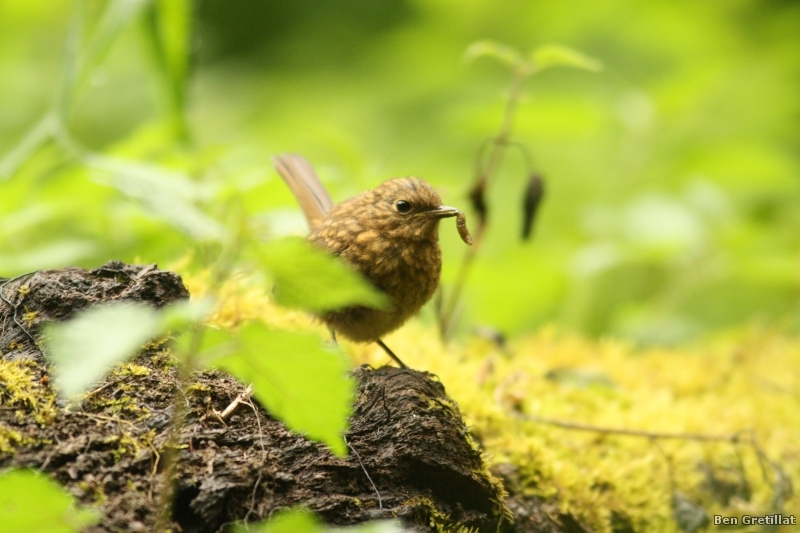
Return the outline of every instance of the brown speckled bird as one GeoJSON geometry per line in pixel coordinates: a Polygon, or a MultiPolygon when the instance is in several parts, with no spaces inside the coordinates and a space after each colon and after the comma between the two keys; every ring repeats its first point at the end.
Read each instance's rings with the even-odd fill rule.
{"type": "Polygon", "coordinates": [[[287,183],[302,208],[311,230],[309,241],[339,256],[389,297],[390,305],[385,309],[375,309],[362,306],[353,306],[324,314],[321,318],[334,333],[358,342],[377,342],[402,368],[407,367],[379,338],[398,328],[421,308],[433,295],[438,285],[441,268],[441,254],[438,242],[438,223],[443,218],[459,216],[458,209],[441,205],[441,198],[425,181],[410,177],[390,180],[373,189],[335,205],[307,161],[297,154],[284,154],[272,157],[275,168],[287,183]]]}

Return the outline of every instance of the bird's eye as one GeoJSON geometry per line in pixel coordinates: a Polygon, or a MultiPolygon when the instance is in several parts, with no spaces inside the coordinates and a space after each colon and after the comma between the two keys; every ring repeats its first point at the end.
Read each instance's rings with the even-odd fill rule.
{"type": "Polygon", "coordinates": [[[398,212],[398,213],[405,214],[410,212],[412,208],[411,204],[408,202],[404,200],[399,200],[395,203],[395,207],[398,212]]]}

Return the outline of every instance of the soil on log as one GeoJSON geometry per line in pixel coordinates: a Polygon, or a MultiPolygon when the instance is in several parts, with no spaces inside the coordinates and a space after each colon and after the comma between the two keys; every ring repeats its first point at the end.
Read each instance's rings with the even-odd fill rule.
{"type": "MultiPolygon", "coordinates": [[[[471,437],[454,402],[446,396],[443,385],[428,373],[384,367],[379,369],[361,368],[352,371],[358,383],[357,397],[346,438],[351,452],[347,458],[337,458],[324,446],[288,430],[256,403],[241,406],[225,423],[217,416],[245,387],[224,372],[206,371],[193,375],[193,384],[176,396],[186,405],[186,422],[180,431],[175,495],[172,506],[173,530],[188,532],[226,531],[233,522],[263,520],[278,510],[300,505],[315,511],[329,524],[348,525],[372,519],[399,518],[413,531],[451,530],[540,532],[585,531],[575,521],[537,500],[513,494],[506,508],[503,484],[486,470],[477,444],[471,437]]],[[[64,320],[93,304],[117,300],[144,302],[159,307],[189,296],[178,275],[155,268],[112,262],[91,271],[75,268],[37,272],[0,283],[0,468],[25,467],[47,472],[84,503],[98,507],[103,518],[87,532],[152,530],[164,485],[162,460],[177,390],[177,376],[166,344],[151,342],[133,360],[117,367],[76,405],[66,405],[55,397],[38,337],[43,323],[64,320]]],[[[513,479],[513,468],[496,472],[506,480],[513,479]]]]}

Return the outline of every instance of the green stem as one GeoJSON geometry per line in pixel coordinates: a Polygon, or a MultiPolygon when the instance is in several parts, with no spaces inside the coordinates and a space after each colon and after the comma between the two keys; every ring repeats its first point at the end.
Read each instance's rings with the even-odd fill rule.
{"type": "MultiPolygon", "coordinates": [[[[534,73],[533,66],[527,65],[518,66],[514,71],[502,120],[498,133],[492,140],[492,147],[486,167],[482,168],[478,164],[475,186],[486,188],[499,169],[512,134],[518,107],[521,100],[525,81],[534,73]]],[[[439,317],[440,336],[445,343],[450,339],[457,319],[456,315],[471,268],[483,242],[487,227],[488,216],[479,219],[478,227],[473,236],[473,245],[467,249],[460,265],[452,291],[446,299],[439,317]]]]}
{"type": "MultiPolygon", "coordinates": [[[[177,354],[178,362],[177,366],[178,378],[172,402],[174,411],[168,430],[168,436],[161,455],[164,465],[162,477],[164,481],[158,500],[157,515],[154,531],[159,533],[173,530],[171,513],[177,484],[177,471],[179,455],[180,435],[190,408],[184,392],[189,385],[192,373],[196,368],[197,357],[200,352],[205,327],[198,323],[191,331],[191,337],[185,352],[177,354]]],[[[225,280],[230,278],[237,257],[239,257],[245,230],[243,220],[239,225],[239,230],[232,241],[227,245],[220,258],[212,267],[211,277],[212,281],[209,291],[216,298],[225,280]]]]}
{"type": "Polygon", "coordinates": [[[180,434],[190,407],[184,392],[189,384],[191,375],[194,369],[194,361],[200,349],[205,328],[198,325],[193,328],[189,345],[185,354],[178,354],[177,377],[176,389],[172,399],[173,415],[170,421],[167,440],[162,448],[161,459],[164,463],[162,478],[164,482],[158,498],[157,515],[154,531],[158,533],[172,531],[172,519],[171,513],[176,489],[180,439],[180,434]]]}

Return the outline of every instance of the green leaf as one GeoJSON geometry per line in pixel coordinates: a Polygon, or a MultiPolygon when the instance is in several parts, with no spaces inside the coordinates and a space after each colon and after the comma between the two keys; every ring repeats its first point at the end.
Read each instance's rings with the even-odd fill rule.
{"type": "Polygon", "coordinates": [[[363,305],[375,308],[384,308],[387,304],[387,298],[362,276],[350,268],[336,257],[309,244],[306,240],[298,238],[286,238],[274,241],[265,247],[261,259],[262,265],[273,274],[275,285],[275,298],[281,305],[300,308],[318,312],[339,309],[352,305],[363,305]]]}
{"type": "Polygon", "coordinates": [[[140,163],[136,163],[105,156],[93,155],[86,157],[85,163],[101,173],[97,181],[114,187],[126,195],[139,201],[152,212],[197,240],[206,241],[223,241],[227,232],[222,225],[193,204],[192,201],[209,197],[212,191],[208,188],[196,183],[188,175],[140,163]]]}
{"type": "Polygon", "coordinates": [[[282,511],[278,513],[272,518],[259,524],[254,528],[252,526],[238,525],[235,529],[235,533],[244,533],[248,532],[263,533],[323,533],[325,530],[324,526],[314,513],[303,509],[293,509],[286,511],[282,511]]]}
{"type": "Polygon", "coordinates": [[[130,23],[151,0],[110,0],[104,4],[104,9],[86,44],[82,46],[83,21],[85,9],[82,2],[77,2],[71,24],[66,46],[67,52],[62,74],[55,87],[53,111],[62,118],[67,116],[72,102],[77,92],[86,82],[92,72],[102,61],[117,39],[130,23]]]}
{"type": "Polygon", "coordinates": [[[552,44],[550,45],[544,45],[535,49],[531,53],[531,58],[536,68],[540,71],[554,67],[561,66],[577,68],[595,72],[601,71],[603,67],[602,62],[566,46],[552,44]]]}
{"type": "Polygon", "coordinates": [[[73,264],[96,252],[97,245],[93,242],[63,238],[54,242],[30,247],[17,254],[5,253],[0,256],[0,271],[5,273],[14,272],[25,272],[48,268],[57,268],[66,264],[73,264]]]}
{"type": "Polygon", "coordinates": [[[81,58],[82,73],[84,77],[101,62],[110,49],[112,45],[127,26],[151,0],[112,0],[107,3],[98,23],[92,34],[81,58]]]}
{"type": "Polygon", "coordinates": [[[179,329],[201,322],[209,316],[214,308],[215,302],[211,297],[199,300],[182,300],[169,305],[161,312],[163,328],[165,331],[179,329]]]}
{"type": "Polygon", "coordinates": [[[493,40],[482,40],[472,43],[466,50],[464,56],[464,60],[470,62],[481,57],[491,57],[509,66],[514,67],[520,66],[526,62],[522,54],[515,49],[509,46],[493,40]]]}
{"type": "Polygon", "coordinates": [[[26,470],[13,470],[0,474],[0,531],[7,533],[67,533],[81,531],[86,527],[99,521],[99,514],[95,511],[77,507],[72,497],[54,482],[41,474],[26,470]]]}
{"type": "Polygon", "coordinates": [[[403,528],[399,522],[395,520],[377,520],[358,525],[353,527],[345,528],[330,528],[330,530],[340,533],[346,532],[355,533],[402,533],[407,530],[403,528]]]}
{"type": "Polygon", "coordinates": [[[10,177],[40,148],[52,137],[55,125],[56,117],[52,115],[47,115],[22,138],[14,148],[0,159],[0,182],[10,177]]]}
{"type": "MultiPolygon", "coordinates": [[[[234,341],[237,346],[235,353],[218,358],[213,365],[228,371],[244,382],[253,384],[255,397],[274,415],[282,420],[289,428],[328,445],[337,455],[344,456],[347,449],[342,436],[347,427],[353,396],[354,384],[347,374],[347,364],[339,353],[323,350],[318,336],[270,330],[261,324],[250,324],[243,329],[234,341]]],[[[214,340],[218,340],[220,335],[209,332],[214,340]]]]}
{"type": "Polygon", "coordinates": [[[101,305],[82,312],[65,322],[46,325],[45,332],[48,357],[54,364],[55,380],[62,394],[68,398],[74,398],[85,391],[98,380],[115,364],[135,354],[145,342],[162,331],[162,323],[159,313],[146,305],[113,303],[101,305]]]}
{"type": "Polygon", "coordinates": [[[156,60],[168,87],[172,108],[172,112],[175,123],[181,125],[181,135],[188,135],[188,129],[184,120],[184,115],[186,100],[186,88],[189,69],[191,27],[191,2],[187,0],[155,0],[148,8],[146,22],[147,35],[153,47],[156,60]]]}
{"type": "Polygon", "coordinates": [[[405,531],[397,521],[387,520],[373,521],[349,527],[333,527],[325,526],[314,513],[303,509],[290,509],[276,514],[272,519],[257,524],[254,529],[252,525],[239,525],[234,529],[235,533],[255,532],[254,533],[392,533],[401,533],[405,531]]]}

